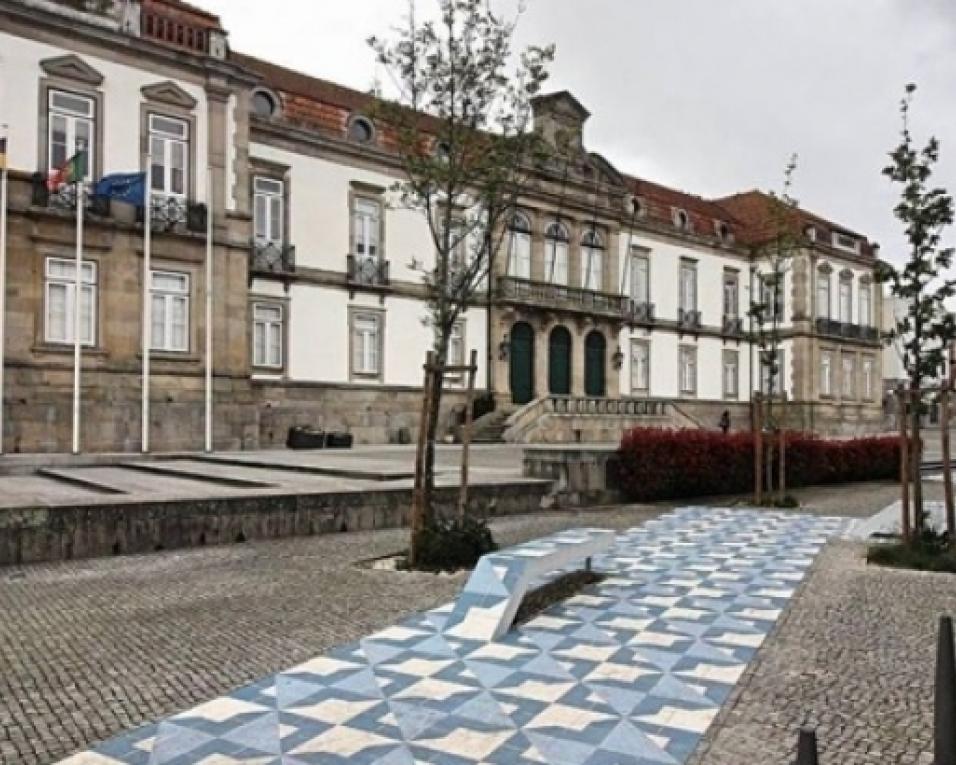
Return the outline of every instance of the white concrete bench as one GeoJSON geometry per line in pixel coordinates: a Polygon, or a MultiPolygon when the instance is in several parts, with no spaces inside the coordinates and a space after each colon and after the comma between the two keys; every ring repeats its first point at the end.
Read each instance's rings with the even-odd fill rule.
{"type": "Polygon", "coordinates": [[[615,532],[607,529],[583,528],[569,530],[490,554],[481,558],[457,600],[443,631],[447,635],[466,639],[489,641],[498,639],[509,630],[524,596],[533,582],[551,572],[568,566],[577,559],[590,562],[590,558],[611,548],[616,538],[615,532]]]}

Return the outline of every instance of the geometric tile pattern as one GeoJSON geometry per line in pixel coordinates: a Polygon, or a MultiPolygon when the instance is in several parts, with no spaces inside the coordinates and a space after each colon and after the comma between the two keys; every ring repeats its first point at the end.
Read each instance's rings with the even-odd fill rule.
{"type": "Polygon", "coordinates": [[[567,530],[497,552],[484,555],[479,561],[458,597],[444,627],[444,635],[488,641],[498,639],[509,630],[526,591],[547,578],[549,574],[569,566],[572,561],[583,561],[609,549],[614,544],[615,532],[605,529],[580,528],[567,530]]]}
{"type": "Polygon", "coordinates": [[[612,548],[592,561],[608,578],[491,642],[450,635],[443,631],[454,604],[413,616],[392,627],[168,719],[126,735],[64,761],[70,765],[333,765],[480,765],[675,765],[686,760],[779,616],[826,539],[842,531],[845,520],[761,511],[699,507],[682,509],[618,535],[612,548]]]}

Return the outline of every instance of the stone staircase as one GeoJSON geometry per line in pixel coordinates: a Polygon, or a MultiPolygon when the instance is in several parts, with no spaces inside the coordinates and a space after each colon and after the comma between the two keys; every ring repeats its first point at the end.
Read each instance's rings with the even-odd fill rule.
{"type": "Polygon", "coordinates": [[[509,443],[541,444],[552,443],[618,443],[625,432],[637,426],[698,429],[702,425],[671,401],[663,399],[614,399],[548,395],[539,398],[520,408],[516,408],[503,424],[502,440],[509,443]]]}
{"type": "Polygon", "coordinates": [[[504,434],[509,417],[517,411],[518,407],[514,405],[502,405],[495,410],[484,415],[473,422],[471,443],[505,443],[504,434]]]}

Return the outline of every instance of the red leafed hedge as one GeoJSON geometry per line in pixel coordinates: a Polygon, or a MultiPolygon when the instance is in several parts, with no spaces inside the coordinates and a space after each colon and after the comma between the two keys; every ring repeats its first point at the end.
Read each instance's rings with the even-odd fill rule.
{"type": "MultiPolygon", "coordinates": [[[[715,431],[636,428],[625,435],[619,448],[617,477],[620,489],[629,500],[640,501],[751,492],[754,484],[754,446],[752,433],[723,434],[715,431]]],[[[898,478],[900,457],[898,436],[869,437],[843,440],[830,440],[800,433],[789,433],[787,437],[786,469],[788,486],[796,486],[898,478]]]]}

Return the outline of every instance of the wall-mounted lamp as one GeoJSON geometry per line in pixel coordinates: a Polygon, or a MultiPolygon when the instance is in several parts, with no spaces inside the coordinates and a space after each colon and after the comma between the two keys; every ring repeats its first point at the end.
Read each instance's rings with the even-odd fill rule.
{"type": "Polygon", "coordinates": [[[620,370],[623,366],[624,360],[624,353],[619,345],[616,350],[612,356],[612,362],[616,370],[620,370]]]}
{"type": "Polygon", "coordinates": [[[498,347],[499,361],[505,361],[509,360],[511,343],[509,334],[506,332],[498,347]]]}

